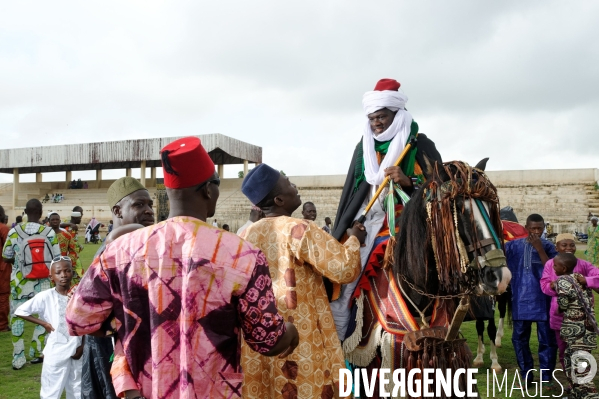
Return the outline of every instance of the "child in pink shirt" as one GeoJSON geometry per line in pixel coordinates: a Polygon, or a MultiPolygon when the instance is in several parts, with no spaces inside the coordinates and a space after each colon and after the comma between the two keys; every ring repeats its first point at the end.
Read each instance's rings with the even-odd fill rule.
{"type": "MultiPolygon", "coordinates": [[[[540,281],[541,289],[546,295],[551,296],[550,319],[550,328],[555,331],[559,351],[560,361],[564,366],[564,352],[566,348],[566,343],[560,338],[560,330],[563,319],[563,313],[558,312],[557,294],[555,290],[555,282],[558,278],[554,270],[554,260],[550,259],[545,265],[542,277],[540,281]]],[[[580,284],[596,290],[599,289],[599,269],[589,262],[578,258],[573,272],[582,275],[577,278],[580,284]]],[[[575,253],[576,247],[573,234],[559,234],[556,239],[556,248],[559,253],[575,253]]]]}

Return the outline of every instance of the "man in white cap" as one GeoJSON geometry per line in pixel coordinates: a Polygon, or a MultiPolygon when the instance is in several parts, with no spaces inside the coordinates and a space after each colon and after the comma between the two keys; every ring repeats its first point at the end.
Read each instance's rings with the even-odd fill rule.
{"type": "MultiPolygon", "coordinates": [[[[422,168],[426,167],[426,159],[430,162],[442,162],[441,157],[433,142],[422,133],[418,134],[418,125],[406,109],[407,96],[399,91],[400,83],[392,79],[380,79],[373,91],[366,92],[363,97],[363,107],[367,120],[364,126],[364,133],[354,152],[340,200],[332,234],[338,240],[343,241],[346,230],[353,226],[387,175],[409,196],[425,181],[422,168]],[[417,137],[415,144],[399,166],[393,166],[406,145],[417,137]]],[[[373,249],[379,246],[386,246],[390,233],[383,201],[386,195],[381,195],[368,214],[364,223],[367,233],[365,245],[361,249],[362,268],[364,268],[373,249]]],[[[333,301],[331,305],[339,337],[342,341],[353,332],[347,329],[351,316],[348,306],[354,290],[360,279],[339,289],[332,284],[327,287],[333,301]]],[[[395,209],[395,222],[403,208],[400,202],[395,209]]]]}

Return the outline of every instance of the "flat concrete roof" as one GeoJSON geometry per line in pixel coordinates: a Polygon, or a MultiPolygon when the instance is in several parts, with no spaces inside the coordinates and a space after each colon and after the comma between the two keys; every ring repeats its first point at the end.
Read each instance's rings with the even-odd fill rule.
{"type": "MultiPolygon", "coordinates": [[[[20,173],[35,173],[69,171],[139,168],[142,161],[146,161],[146,167],[161,167],[159,151],[167,144],[181,137],[158,138],[64,145],[8,149],[0,150],[0,173],[13,173],[13,168],[18,168],[20,173]]],[[[262,147],[251,144],[220,134],[195,135],[201,140],[203,145],[216,165],[235,164],[243,164],[245,159],[250,163],[262,163],[262,147]]]]}

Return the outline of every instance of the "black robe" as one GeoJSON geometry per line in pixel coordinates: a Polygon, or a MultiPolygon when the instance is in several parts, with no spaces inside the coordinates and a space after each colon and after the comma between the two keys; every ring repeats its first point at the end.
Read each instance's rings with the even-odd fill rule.
{"type": "MultiPolygon", "coordinates": [[[[81,399],[118,399],[114,388],[112,382],[110,371],[112,363],[111,358],[114,352],[111,337],[95,337],[88,334],[85,338],[82,359],[81,390],[81,399]]],[[[94,259],[102,254],[107,244],[103,243],[96,253],[94,259]]]]}
{"type": "MultiPolygon", "coordinates": [[[[369,192],[370,188],[370,184],[366,181],[361,182],[357,190],[354,192],[355,180],[354,175],[358,146],[356,146],[349,168],[346,180],[343,189],[337,211],[334,228],[332,234],[337,240],[341,240],[348,228],[350,228],[356,216],[369,192]]],[[[427,138],[425,134],[420,133],[417,137],[417,147],[416,160],[421,167],[425,165],[424,154],[431,162],[442,162],[441,156],[437,150],[433,141],[427,138]]]]}

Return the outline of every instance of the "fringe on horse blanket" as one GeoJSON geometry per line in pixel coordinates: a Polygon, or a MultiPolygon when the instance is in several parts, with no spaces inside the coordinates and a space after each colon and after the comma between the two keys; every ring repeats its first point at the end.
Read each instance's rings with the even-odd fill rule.
{"type": "MultiPolygon", "coordinates": [[[[346,358],[349,362],[360,367],[368,367],[380,348],[384,366],[393,369],[404,366],[401,363],[401,344],[406,333],[419,330],[420,326],[410,313],[391,270],[382,268],[387,242],[382,242],[372,253],[355,293],[357,310],[356,315],[356,327],[352,334],[342,343],[346,358]]],[[[433,309],[430,326],[441,326],[448,327],[450,323],[450,316],[455,308],[452,301],[442,300],[436,300],[433,309]]]]}

